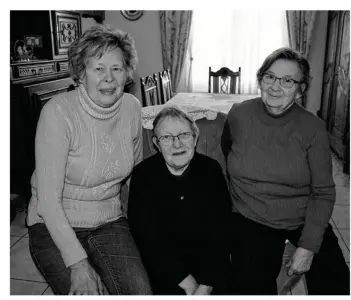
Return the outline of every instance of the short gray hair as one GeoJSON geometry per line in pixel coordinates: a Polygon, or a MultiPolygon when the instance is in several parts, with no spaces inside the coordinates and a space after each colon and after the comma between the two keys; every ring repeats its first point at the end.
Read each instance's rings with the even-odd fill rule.
{"type": "Polygon", "coordinates": [[[159,126],[165,119],[170,118],[181,120],[184,120],[188,122],[192,131],[198,138],[200,131],[198,127],[195,122],[190,116],[180,109],[172,106],[173,107],[166,107],[164,108],[158,113],[153,122],[153,136],[157,138],[157,137],[156,133],[159,126]]]}
{"type": "Polygon", "coordinates": [[[297,63],[302,75],[301,83],[305,84],[305,90],[300,92],[305,95],[310,85],[310,79],[311,81],[310,72],[310,66],[308,60],[300,53],[290,48],[283,47],[274,51],[268,56],[266,58],[256,74],[258,84],[260,85],[263,75],[271,66],[274,62],[280,59],[287,60],[297,63]]]}
{"type": "Polygon", "coordinates": [[[120,47],[123,54],[124,66],[128,72],[135,70],[138,60],[137,54],[133,37],[129,35],[129,34],[118,29],[112,29],[103,25],[97,25],[91,27],[84,32],[81,37],[72,43],[68,50],[68,59],[70,72],[74,81],[77,82],[85,75],[87,61],[91,58],[101,58],[105,53],[120,47]]]}

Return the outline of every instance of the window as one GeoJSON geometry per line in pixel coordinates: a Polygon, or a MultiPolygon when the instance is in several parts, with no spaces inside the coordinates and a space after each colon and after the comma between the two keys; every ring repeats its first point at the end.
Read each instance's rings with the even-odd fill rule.
{"type": "Polygon", "coordinates": [[[242,76],[241,79],[241,89],[242,93],[258,94],[258,89],[256,79],[256,73],[266,56],[276,49],[282,47],[288,47],[289,45],[286,16],[285,11],[256,11],[252,10],[248,11],[235,10],[229,11],[218,10],[210,11],[193,11],[192,31],[189,48],[189,57],[193,58],[191,68],[187,68],[190,75],[190,85],[188,90],[195,92],[208,92],[208,69],[211,65],[212,70],[216,71],[225,66],[234,71],[241,67],[242,76]]]}

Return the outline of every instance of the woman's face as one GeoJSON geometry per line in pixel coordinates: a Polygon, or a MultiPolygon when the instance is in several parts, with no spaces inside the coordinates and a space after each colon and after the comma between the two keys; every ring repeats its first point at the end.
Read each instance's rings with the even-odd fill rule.
{"type": "Polygon", "coordinates": [[[194,155],[197,138],[194,134],[191,129],[190,124],[187,120],[183,119],[174,118],[168,117],[162,121],[159,125],[157,129],[157,140],[154,136],[153,141],[156,146],[162,154],[168,168],[171,173],[175,175],[181,175],[189,164],[194,155]],[[162,139],[161,137],[172,135],[173,136],[177,136],[183,133],[191,133],[194,135],[190,135],[182,140],[181,138],[173,138],[173,141],[169,144],[162,139]]]}
{"type": "MultiPolygon", "coordinates": [[[[304,88],[299,83],[295,83],[291,88],[283,88],[280,84],[279,78],[272,84],[266,84],[262,79],[260,83],[261,95],[262,100],[270,113],[278,115],[282,113],[291,106],[294,101],[301,96],[300,88],[304,88]]],[[[302,77],[302,74],[296,62],[291,61],[282,59],[279,59],[275,61],[265,73],[271,74],[276,77],[280,78],[285,76],[290,78],[296,81],[301,81],[302,77]]]]}
{"type": "Polygon", "coordinates": [[[122,94],[127,76],[127,72],[124,66],[123,55],[122,51],[119,47],[103,54],[101,58],[90,58],[87,62],[84,78],[82,78],[82,82],[90,98],[99,106],[107,108],[115,104],[122,94]]]}

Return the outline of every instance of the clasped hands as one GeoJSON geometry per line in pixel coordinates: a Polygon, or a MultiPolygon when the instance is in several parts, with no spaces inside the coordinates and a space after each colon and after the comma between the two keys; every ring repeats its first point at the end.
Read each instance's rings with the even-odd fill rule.
{"type": "Polygon", "coordinates": [[[179,285],[179,287],[180,287],[185,291],[186,295],[210,295],[213,287],[205,285],[201,284],[199,286],[195,279],[190,273],[179,285]]]}

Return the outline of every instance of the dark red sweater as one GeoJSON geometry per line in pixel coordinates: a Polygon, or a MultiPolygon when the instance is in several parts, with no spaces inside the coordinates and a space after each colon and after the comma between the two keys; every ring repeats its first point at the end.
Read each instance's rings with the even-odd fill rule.
{"type": "Polygon", "coordinates": [[[254,221],[274,228],[292,230],[303,226],[302,234],[298,244],[302,247],[317,253],[320,247],[325,229],[331,216],[335,199],[335,188],[332,176],[332,165],[327,130],[323,121],[297,104],[295,104],[284,113],[278,117],[269,113],[259,97],[239,104],[234,104],[227,116],[228,125],[223,132],[222,143],[223,151],[228,153],[227,168],[230,179],[229,188],[233,204],[233,210],[254,221]]]}

